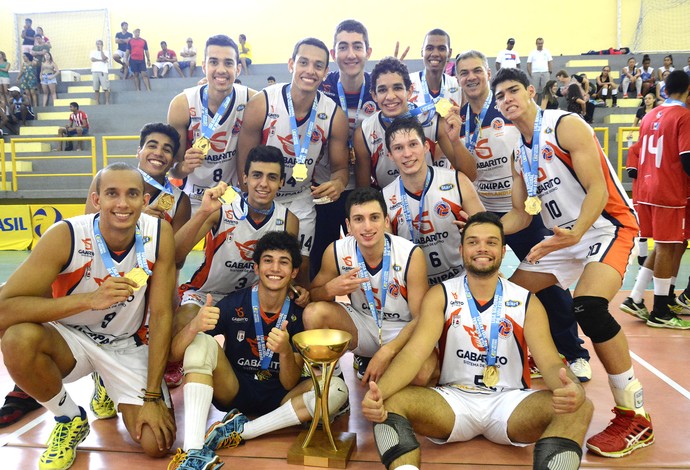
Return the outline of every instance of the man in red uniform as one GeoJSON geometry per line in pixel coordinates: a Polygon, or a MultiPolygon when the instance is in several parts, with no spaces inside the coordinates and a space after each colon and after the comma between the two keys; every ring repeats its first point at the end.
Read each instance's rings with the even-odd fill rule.
{"type": "Polygon", "coordinates": [[[150,59],[146,40],[140,37],[140,29],[138,28],[133,31],[134,37],[129,40],[126,61],[129,65],[130,70],[134,75],[135,87],[138,92],[140,89],[140,82],[139,78],[141,74],[145,85],[148,91],[151,91],[150,82],[147,71],[147,67],[150,66],[150,59]]]}

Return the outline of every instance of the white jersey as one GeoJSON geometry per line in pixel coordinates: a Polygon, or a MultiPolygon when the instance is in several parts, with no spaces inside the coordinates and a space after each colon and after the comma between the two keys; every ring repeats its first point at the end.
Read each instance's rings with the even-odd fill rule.
{"type": "MultiPolygon", "coordinates": [[[[164,212],[165,220],[172,224],[174,218],[177,210],[181,202],[181,196],[183,193],[181,189],[173,185],[171,185],[172,188],[174,201],[172,207],[168,210],[164,212]]],[[[164,193],[163,191],[159,191],[156,197],[149,202],[149,205],[155,205],[164,193]]]]}
{"type": "MultiPolygon", "coordinates": [[[[536,190],[542,204],[541,215],[545,226],[550,229],[556,226],[569,229],[573,227],[578,218],[587,193],[576,175],[570,153],[560,147],[557,138],[557,127],[561,118],[572,113],[557,110],[544,110],[539,139],[540,148],[538,181],[536,190]]],[[[637,227],[636,217],[631,202],[616,175],[607,157],[601,148],[593,130],[591,130],[591,136],[599,153],[599,157],[608,192],[608,201],[604,209],[592,226],[593,228],[616,227],[637,227]]],[[[525,141],[520,137],[514,152],[514,164],[518,174],[522,176],[521,145],[525,141]]],[[[531,158],[531,147],[525,146],[529,158],[531,158]]]]}
{"type": "MultiPolygon", "coordinates": [[[[385,142],[385,127],[381,111],[377,111],[374,115],[364,120],[360,129],[370,157],[371,174],[374,180],[374,184],[380,188],[387,186],[398,176],[399,172],[395,164],[389,157],[385,142]]],[[[426,161],[428,165],[435,164],[432,156],[436,147],[437,135],[437,127],[438,119],[436,114],[430,125],[424,128],[424,133],[427,141],[430,145],[430,151],[426,153],[426,161]]]]}
{"type": "Polygon", "coordinates": [[[190,289],[198,292],[205,303],[205,293],[213,294],[214,304],[227,295],[239,289],[250,286],[258,280],[254,270],[253,254],[257,241],[265,234],[272,231],[286,231],[288,208],[276,202],[272,214],[259,223],[255,223],[249,216],[241,220],[237,217],[246,209],[246,203],[238,196],[233,202],[222,206],[218,226],[207,234],[204,260],[188,282],[179,287],[180,296],[190,289]]]}
{"type": "MultiPolygon", "coordinates": [[[[98,214],[89,214],[70,218],[65,221],[70,228],[72,238],[69,261],[52,284],[53,297],[58,298],[73,294],[88,293],[96,291],[103,282],[110,277],[99,251],[94,234],[93,223],[98,214]]],[[[135,291],[127,300],[101,310],[86,310],[59,320],[60,323],[70,326],[82,332],[97,344],[108,344],[120,339],[130,338],[140,332],[138,340],[144,342],[145,334],[143,330],[146,311],[146,298],[147,286],[135,291]]],[[[148,268],[153,271],[159,247],[160,220],[142,213],[137,224],[142,236],[148,268]]],[[[123,276],[137,266],[136,247],[134,243],[127,251],[119,256],[111,252],[113,263],[119,274],[123,276]]]]}
{"type": "MultiPolygon", "coordinates": [[[[286,94],[288,84],[277,84],[265,88],[262,92],[265,96],[268,112],[263,125],[262,144],[273,146],[281,150],[285,159],[285,170],[286,176],[285,183],[275,198],[281,202],[289,202],[302,197],[306,197],[310,195],[313,174],[316,163],[322,158],[327,158],[327,145],[337,106],[335,102],[324,95],[321,91],[317,91],[318,106],[312,134],[309,143],[309,147],[305,163],[308,169],[307,177],[303,182],[297,182],[291,175],[296,162],[286,94]]],[[[309,114],[303,120],[297,122],[300,141],[305,141],[304,135],[308,129],[309,114]]]]}
{"type": "MultiPolygon", "coordinates": [[[[472,152],[477,166],[477,177],[474,184],[480,199],[487,211],[502,213],[508,213],[512,207],[511,193],[512,189],[512,153],[520,137],[520,131],[496,109],[495,98],[493,98],[482,121],[475,147],[472,152]]],[[[460,128],[460,135],[466,146],[476,129],[478,116],[470,111],[470,133],[468,138],[465,134],[466,113],[470,103],[462,107],[460,115],[463,122],[460,128]]]]}
{"type": "MultiPolygon", "coordinates": [[[[197,168],[184,179],[183,191],[188,194],[193,210],[199,206],[205,190],[214,186],[221,181],[236,186],[240,183],[236,168],[236,157],[238,136],[243,120],[243,113],[249,97],[248,88],[241,85],[233,84],[234,95],[218,127],[214,132],[211,138],[211,147],[201,166],[197,168]]],[[[201,122],[202,114],[201,90],[208,85],[201,85],[184,90],[189,106],[189,113],[190,119],[187,134],[187,143],[190,148],[194,141],[202,136],[201,122]]],[[[213,117],[209,113],[209,124],[213,117]]]]}
{"type": "Polygon", "coordinates": [[[461,220],[462,200],[456,171],[443,168],[428,167],[431,174],[431,179],[425,198],[421,224],[419,218],[421,194],[412,194],[405,191],[409,212],[414,229],[408,224],[402,202],[399,177],[383,189],[383,194],[387,204],[393,234],[412,240],[412,229],[417,239],[413,241],[418,244],[424,252],[427,260],[428,278],[430,285],[435,285],[444,280],[452,278],[464,271],[463,262],[459,250],[461,239],[459,229],[451,223],[456,220],[461,220]]]}
{"type": "MultiPolygon", "coordinates": [[[[448,99],[452,102],[454,106],[460,106],[462,101],[461,90],[456,77],[444,73],[442,77],[441,86],[441,90],[428,90],[432,98],[440,97],[448,99]]],[[[424,88],[422,84],[422,77],[423,71],[413,73],[409,75],[412,83],[412,94],[409,101],[419,106],[423,105],[426,101],[424,94],[424,88]]]]}
{"type": "MultiPolygon", "coordinates": [[[[385,236],[389,239],[391,250],[389,284],[383,311],[383,330],[400,330],[400,322],[410,322],[412,318],[407,301],[407,276],[412,252],[416,247],[413,243],[403,238],[387,234],[385,236]]],[[[338,273],[342,274],[358,267],[356,248],[356,241],[353,235],[334,241],[334,253],[338,273]]],[[[381,307],[381,288],[383,279],[381,266],[377,267],[371,267],[367,266],[377,309],[381,307]]],[[[348,296],[352,306],[358,313],[367,316],[371,316],[367,299],[364,290],[360,287],[348,296]]]]}
{"type": "MultiPolygon", "coordinates": [[[[444,313],[444,330],[439,342],[440,349],[441,371],[439,385],[457,385],[480,391],[494,391],[483,385],[482,377],[488,351],[480,343],[469,309],[466,305],[468,301],[464,287],[465,275],[442,282],[447,304],[444,313]]],[[[499,382],[494,388],[498,390],[526,389],[530,387],[530,376],[528,364],[528,352],[524,334],[525,317],[531,293],[521,287],[502,278],[503,292],[499,328],[496,365],[499,373],[499,382]]],[[[493,311],[493,299],[481,307],[477,306],[488,342],[493,311]]]]}

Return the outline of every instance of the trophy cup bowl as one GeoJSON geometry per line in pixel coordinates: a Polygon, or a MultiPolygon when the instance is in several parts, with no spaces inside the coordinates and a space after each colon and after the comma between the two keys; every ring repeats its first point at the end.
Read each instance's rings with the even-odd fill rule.
{"type": "Polygon", "coordinates": [[[337,433],[335,440],[330,427],[328,400],[328,392],[334,368],[338,360],[348,349],[352,336],[344,331],[332,329],[317,329],[300,332],[292,337],[293,343],[310,368],[316,399],[314,407],[314,414],[309,432],[300,434],[297,442],[293,445],[288,454],[288,463],[309,466],[344,468],[354,448],[356,437],[354,433],[337,433]],[[320,420],[323,425],[323,435],[315,434],[320,420]],[[321,376],[315,374],[320,368],[321,376]]]}

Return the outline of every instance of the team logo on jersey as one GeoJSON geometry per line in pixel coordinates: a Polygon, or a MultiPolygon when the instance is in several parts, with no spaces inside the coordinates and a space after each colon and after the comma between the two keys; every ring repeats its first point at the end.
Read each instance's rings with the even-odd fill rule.
{"type": "Polygon", "coordinates": [[[402,267],[400,265],[396,264],[394,264],[393,267],[392,267],[395,272],[399,272],[402,271],[402,267]]]}
{"type": "Polygon", "coordinates": [[[544,132],[546,133],[544,134],[550,134],[554,131],[553,130],[551,127],[547,127],[544,132]]]}
{"type": "Polygon", "coordinates": [[[237,333],[237,340],[238,342],[242,342],[245,338],[245,331],[243,330],[239,330],[237,333]]]}
{"type": "Polygon", "coordinates": [[[226,233],[226,242],[231,242],[233,239],[233,231],[234,231],[236,227],[233,227],[229,229],[228,230],[226,233]]]}
{"type": "Polygon", "coordinates": [[[203,305],[205,303],[203,299],[202,300],[202,296],[197,293],[189,293],[188,291],[187,296],[187,298],[195,302],[200,303],[203,305]]]}
{"type": "MultiPolygon", "coordinates": [[[[653,122],[653,130],[656,131],[659,129],[659,122],[655,122],[654,124],[653,122]]],[[[661,114],[660,112],[659,114],[661,114]]]]}
{"type": "Polygon", "coordinates": [[[504,303],[506,307],[512,308],[519,307],[521,304],[521,302],[517,300],[506,300],[504,303]]]}
{"type": "Polygon", "coordinates": [[[323,93],[330,93],[331,91],[331,85],[329,84],[324,83],[321,85],[323,93]]]}
{"type": "Polygon", "coordinates": [[[196,112],[196,108],[192,106],[192,107],[189,108],[189,113],[191,118],[193,118],[197,116],[196,112]]]}
{"type": "Polygon", "coordinates": [[[506,339],[512,335],[513,331],[513,324],[509,319],[504,317],[499,323],[498,328],[499,337],[506,339]]]}
{"type": "Polygon", "coordinates": [[[448,191],[453,189],[454,188],[454,184],[450,183],[448,183],[440,186],[439,189],[441,191],[448,191]]]}
{"type": "Polygon", "coordinates": [[[327,114],[325,113],[320,113],[317,115],[318,119],[325,120],[327,119],[327,114]]]}
{"type": "Polygon", "coordinates": [[[240,112],[244,110],[246,106],[243,104],[242,104],[238,106],[237,111],[240,112]]]}
{"type": "Polygon", "coordinates": [[[241,128],[242,124],[243,121],[238,118],[235,122],[231,131],[233,135],[237,135],[239,132],[241,128]]]}
{"type": "MultiPolygon", "coordinates": [[[[313,143],[317,143],[322,140],[323,134],[323,130],[317,126],[315,126],[315,128],[311,136],[311,142],[313,143]]],[[[324,118],[323,118],[321,119],[326,119],[324,118]]]]}
{"type": "Polygon", "coordinates": [[[412,221],[413,227],[421,233],[419,234],[428,234],[434,232],[434,228],[432,223],[429,217],[429,213],[430,212],[426,211],[422,213],[422,218],[420,222],[419,215],[412,221]]]}
{"type": "Polygon", "coordinates": [[[91,264],[89,263],[85,266],[84,275],[84,279],[90,279],[91,277],[91,264]]]}
{"type": "Polygon", "coordinates": [[[234,219],[234,213],[233,209],[229,209],[224,211],[225,218],[229,221],[233,221],[234,219]]]}
{"type": "Polygon", "coordinates": [[[235,240],[235,244],[238,249],[241,256],[243,260],[248,261],[253,261],[253,257],[254,251],[257,241],[258,240],[250,240],[243,244],[235,240]]]}
{"type": "Polygon", "coordinates": [[[365,115],[369,116],[376,112],[377,108],[375,103],[372,101],[368,101],[363,105],[362,109],[365,114],[365,115]]]}
{"type": "MultiPolygon", "coordinates": [[[[662,117],[663,115],[663,111],[660,110],[657,114],[656,117],[658,119],[662,117]]],[[[654,124],[658,126],[658,123],[656,123],[654,124]]]]}
{"type": "Polygon", "coordinates": [[[453,291],[451,294],[454,300],[458,300],[458,296],[457,292],[453,291]]]}
{"type": "Polygon", "coordinates": [[[92,250],[92,242],[91,238],[86,238],[81,240],[84,245],[84,249],[87,250],[92,250]]]}
{"type": "Polygon", "coordinates": [[[486,350],[484,346],[480,344],[480,341],[476,330],[474,324],[471,326],[463,325],[464,330],[467,332],[470,337],[472,345],[478,350],[482,352],[486,350]]]}
{"type": "Polygon", "coordinates": [[[149,236],[143,236],[143,244],[145,245],[151,241],[151,237],[149,236]]]}
{"type": "Polygon", "coordinates": [[[437,203],[434,207],[434,211],[438,216],[443,218],[447,217],[450,213],[450,206],[446,203],[442,201],[437,203]]]}
{"type": "Polygon", "coordinates": [[[398,203],[397,198],[395,194],[394,194],[389,198],[390,204],[394,206],[398,203]]]}
{"type": "Polygon", "coordinates": [[[553,158],[554,153],[552,148],[550,146],[546,145],[541,151],[542,157],[545,161],[551,161],[553,158]]]}
{"type": "Polygon", "coordinates": [[[348,267],[352,267],[353,265],[352,258],[351,256],[347,256],[342,258],[343,263],[348,267]]]}
{"type": "Polygon", "coordinates": [[[250,346],[253,356],[258,357],[259,357],[258,347],[257,344],[257,340],[254,338],[248,338],[250,337],[246,338],[247,342],[250,346]]]}
{"type": "Polygon", "coordinates": [[[492,120],[491,125],[492,129],[496,131],[500,131],[504,127],[504,123],[503,119],[497,117],[492,120]]]}
{"type": "Polygon", "coordinates": [[[450,322],[451,326],[455,328],[459,327],[462,323],[460,314],[462,309],[460,308],[459,308],[450,313],[450,322]]]}
{"type": "Polygon", "coordinates": [[[391,297],[396,298],[399,296],[401,287],[396,279],[393,279],[388,288],[388,295],[393,296],[391,297]]]}
{"type": "Polygon", "coordinates": [[[284,220],[282,219],[276,219],[276,221],[275,222],[277,226],[282,226],[284,224],[284,220]]]}
{"type": "Polygon", "coordinates": [[[373,146],[380,142],[380,140],[381,140],[376,132],[377,131],[372,131],[370,135],[370,140],[373,146]]]}
{"type": "Polygon", "coordinates": [[[454,94],[455,93],[458,91],[458,87],[452,86],[449,88],[449,92],[454,94]]]}
{"type": "Polygon", "coordinates": [[[245,314],[243,310],[243,307],[240,306],[235,308],[235,316],[239,318],[244,318],[245,316],[245,314]]]}

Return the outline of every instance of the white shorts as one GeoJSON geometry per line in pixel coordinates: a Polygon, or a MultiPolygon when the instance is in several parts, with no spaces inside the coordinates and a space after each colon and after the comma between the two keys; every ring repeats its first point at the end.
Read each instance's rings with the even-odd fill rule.
{"type": "MultiPolygon", "coordinates": [[[[372,357],[380,348],[379,344],[378,327],[372,316],[359,312],[348,303],[336,302],[340,306],[341,306],[350,317],[355,325],[358,335],[358,346],[353,351],[354,354],[360,355],[366,357],[372,357]]],[[[385,344],[395,339],[403,328],[409,323],[405,322],[394,322],[384,321],[382,332],[382,343],[385,344]]]]}
{"type": "Polygon", "coordinates": [[[524,447],[531,443],[517,443],[510,440],[507,431],[508,420],[519,404],[537,390],[516,390],[488,393],[465,391],[452,386],[439,386],[432,389],[441,395],[455,413],[455,421],[453,429],[447,440],[428,438],[436,444],[467,441],[481,435],[494,443],[524,447]]]}
{"type": "MultiPolygon", "coordinates": [[[[119,404],[143,405],[143,391],[147,386],[148,362],[148,345],[137,345],[133,338],[117,341],[108,345],[98,345],[84,334],[73,328],[57,322],[50,323],[62,337],[68,345],[76,361],[76,365],[63,380],[66,383],[71,383],[93,372],[98,372],[102,378],[109,395],[115,403],[116,409],[119,404]]],[[[171,409],[171,401],[164,379],[160,385],[166,405],[171,409]]]]}
{"type": "Polygon", "coordinates": [[[0,85],[10,85],[10,78],[8,77],[0,77],[0,85]]]}
{"type": "Polygon", "coordinates": [[[153,65],[159,68],[159,69],[172,68],[173,66],[174,65],[170,62],[155,62],[153,65]]]}
{"type": "Polygon", "coordinates": [[[116,49],[112,52],[114,56],[118,56],[120,58],[125,58],[126,56],[126,51],[118,50],[120,49],[116,49]]]}
{"type": "Polygon", "coordinates": [[[301,246],[301,252],[303,256],[309,256],[312,247],[315,232],[316,216],[316,209],[310,192],[306,192],[306,197],[301,197],[292,201],[282,203],[296,216],[299,221],[299,233],[298,240],[301,246]]]}
{"type": "MultiPolygon", "coordinates": [[[[179,305],[193,304],[202,307],[206,304],[206,292],[195,290],[189,289],[184,292],[179,305]]],[[[225,294],[214,292],[212,292],[213,300],[213,307],[223,298],[229,294],[225,294]]]]}

